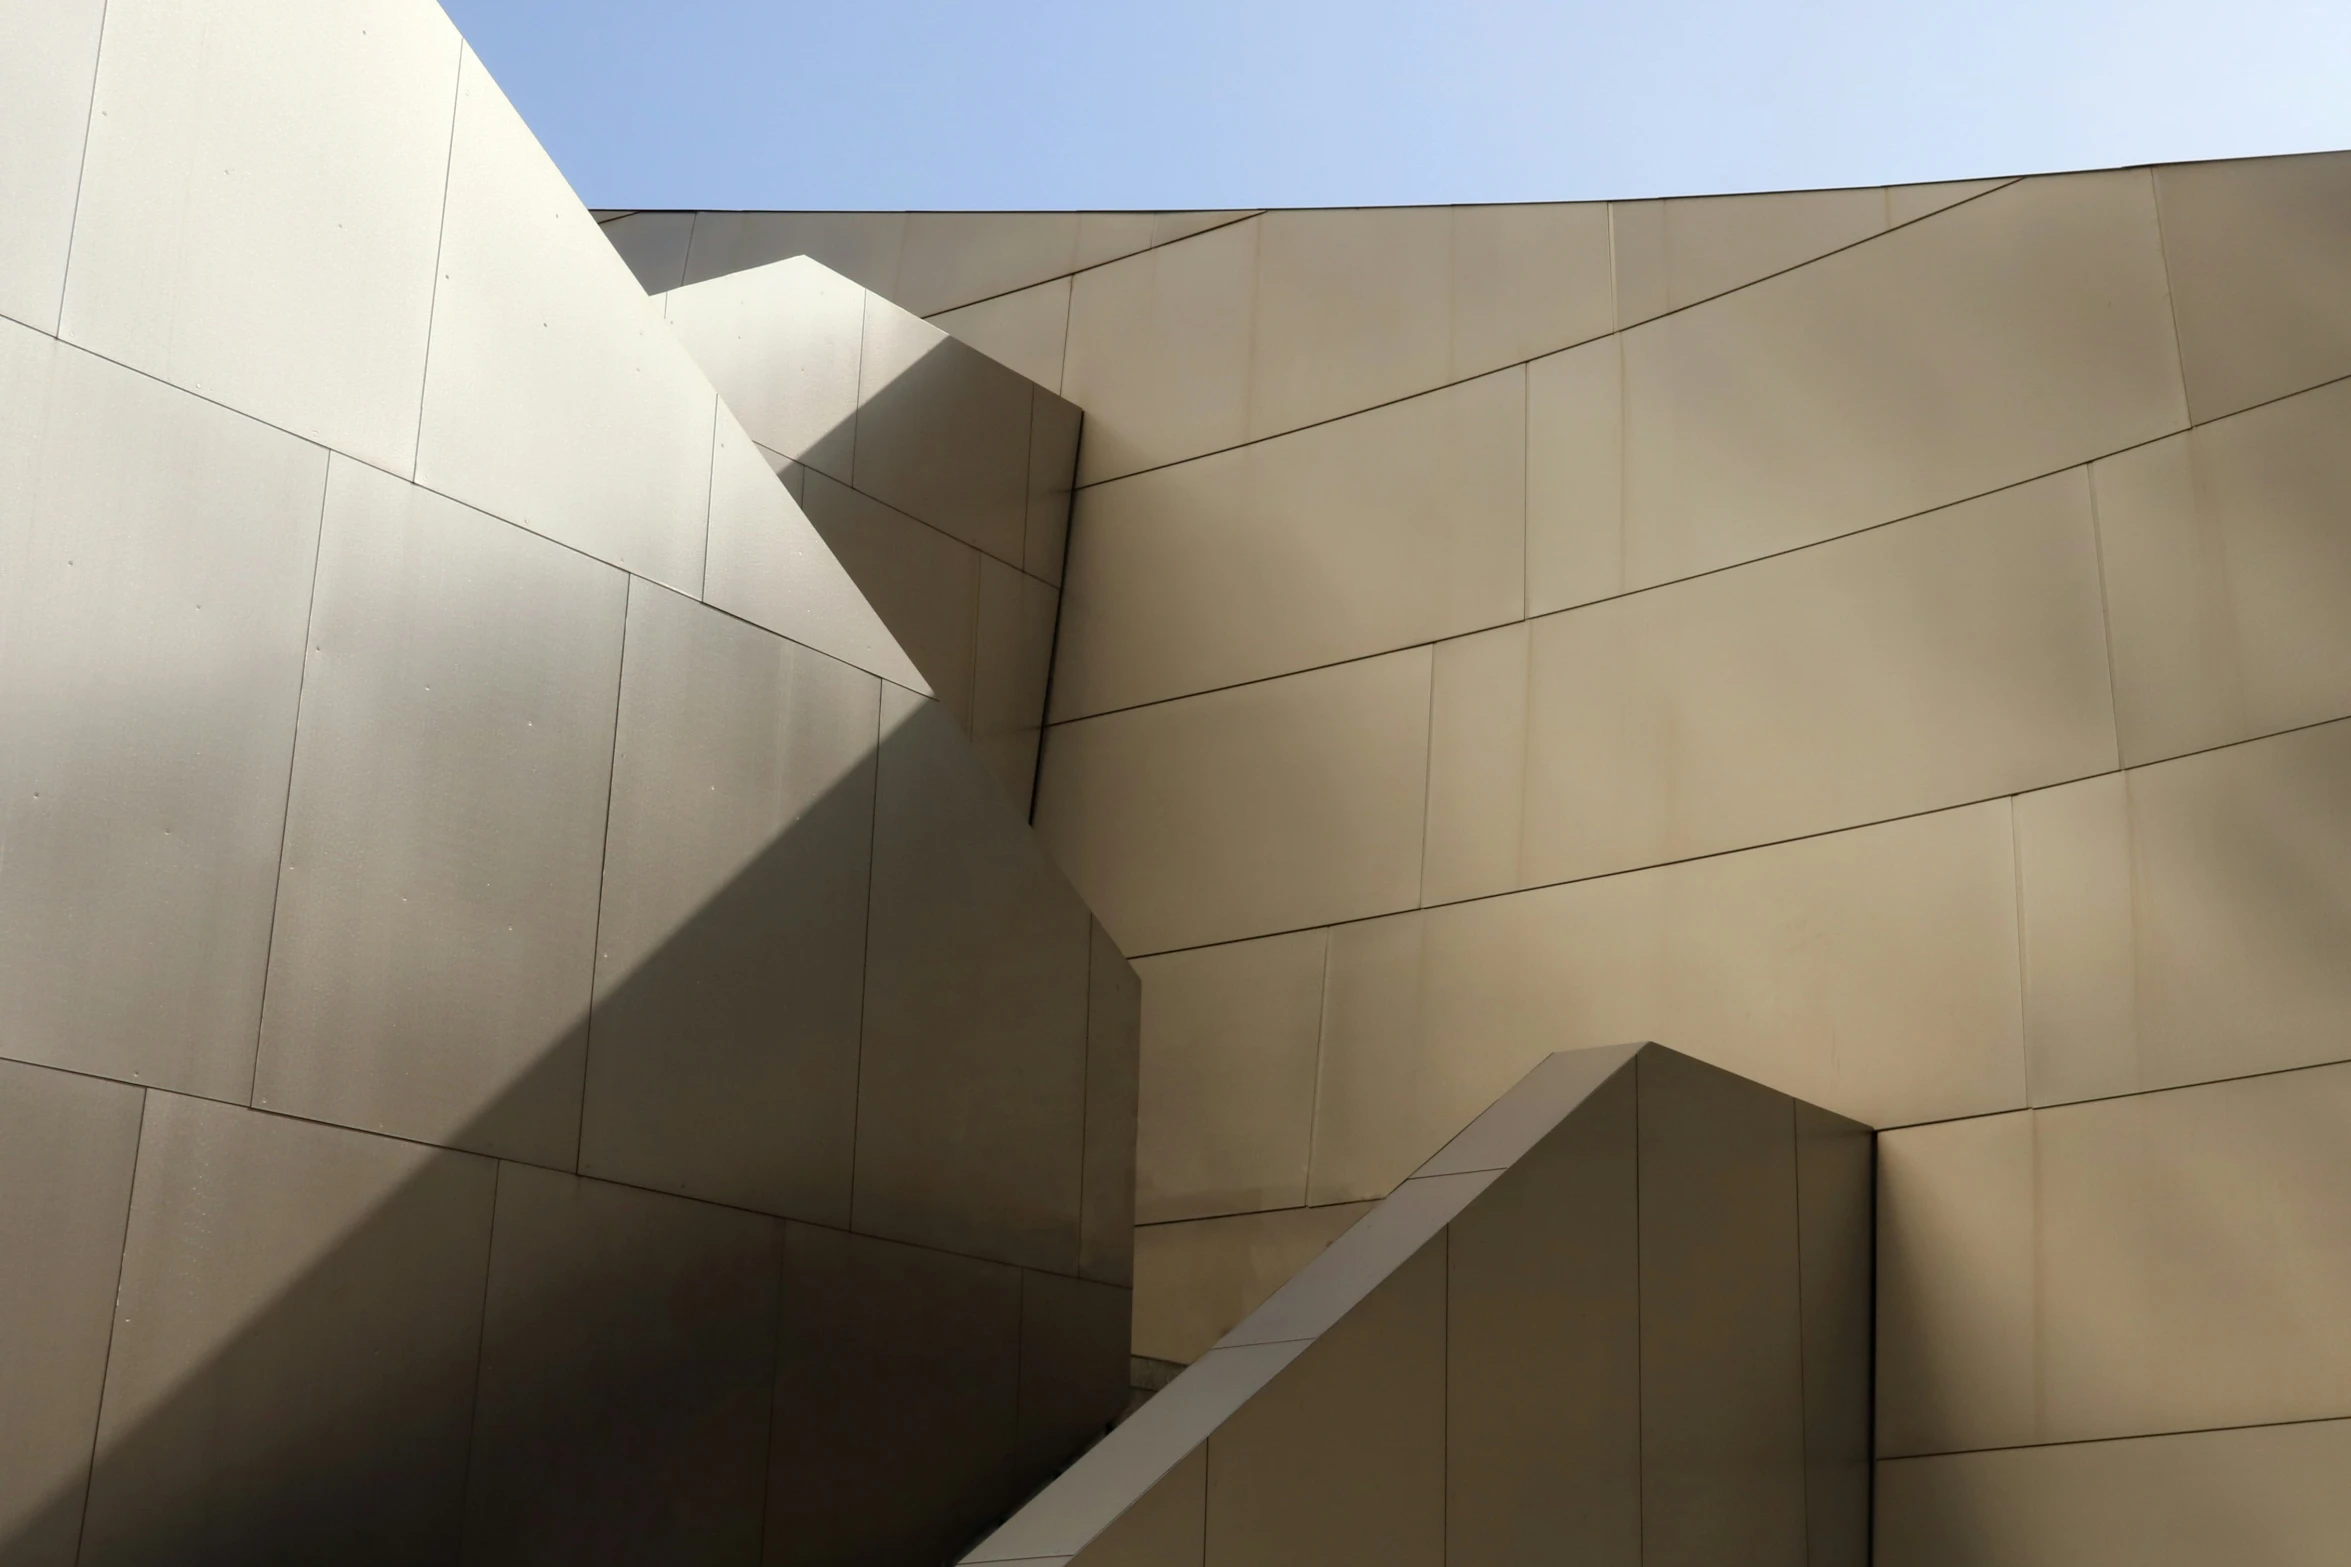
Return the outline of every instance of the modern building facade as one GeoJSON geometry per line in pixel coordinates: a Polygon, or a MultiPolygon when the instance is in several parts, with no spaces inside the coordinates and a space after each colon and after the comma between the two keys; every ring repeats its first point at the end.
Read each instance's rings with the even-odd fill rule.
{"type": "MultiPolygon", "coordinates": [[[[1868,1299],[1813,1314],[1742,1365],[1802,1391],[1807,1357],[1868,1356],[1871,1559],[1899,1567],[2338,1562],[2351,1535],[2351,510],[2351,153],[1782,195],[1507,206],[1198,213],[588,213],[429,0],[0,0],[0,1563],[388,1560],[947,1563],[990,1534],[1099,1564],[1248,1561],[1846,1563],[1857,1533],[1781,1526],[1823,1462],[1802,1397],[1699,1433],[1722,1529],[1588,1534],[1532,1502],[1482,1530],[1307,1528],[1265,1454],[1327,1451],[1363,1410],[1428,1409],[1482,1373],[1427,1311],[1474,1304],[1450,1214],[1452,1260],[1346,1272],[1459,1135],[1553,1055],[1651,1040],[1805,1116],[1876,1133],[1868,1299]],[[1037,1520],[1158,1428],[1175,1486],[1198,1469],[1198,1533],[1073,1534],[1037,1520]],[[1217,1417],[1293,1433],[1255,1445],[1186,1425],[1235,1347],[1315,1343],[1217,1417]],[[1191,1370],[1008,1524],[1129,1403],[1130,1356],[1191,1370]],[[1288,1282],[1361,1284],[1311,1335],[1265,1337],[1288,1282]],[[1263,1530],[1219,1530],[1218,1497],[1254,1497],[1263,1530]],[[1417,1354],[1420,1404],[1370,1397],[1417,1354]]],[[[1646,1465],[1639,1388],[1607,1442],[1412,1429],[1441,1471],[1557,1451],[1511,1494],[1566,1496],[1595,1461],[1646,1465]]],[[[1711,1245],[1689,1267],[1734,1307],[1777,1264],[1711,1245]]],[[[1363,1468],[1433,1492],[1391,1444],[1363,1468]]],[[[1592,1186],[1533,1208],[1594,1224],[1592,1186]]]]}

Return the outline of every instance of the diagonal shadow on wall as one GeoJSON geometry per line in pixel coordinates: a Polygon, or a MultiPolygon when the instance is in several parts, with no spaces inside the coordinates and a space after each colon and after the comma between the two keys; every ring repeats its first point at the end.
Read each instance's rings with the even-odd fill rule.
{"type": "MultiPolygon", "coordinates": [[[[1070,1073],[1070,1064],[1000,1047],[1023,1026],[950,941],[957,922],[930,920],[890,972],[930,988],[930,1016],[970,1005],[968,1025],[881,1060],[853,1033],[834,1202],[779,1215],[150,1090],[93,1469],[36,1504],[0,1542],[0,1564],[511,1561],[921,1563],[946,1559],[1102,1431],[1125,1397],[1127,1292],[1077,1275],[1085,1093],[1056,1095],[1053,1147],[1032,1147],[1035,1118],[1003,1112],[1070,1073]],[[1067,1211],[1034,1216],[1066,1258],[1040,1268],[1035,1240],[968,1217],[1001,1164],[1057,1163],[1067,1211]],[[906,1118],[909,1102],[954,1132],[927,1167],[881,1171],[858,1107],[906,1118]],[[865,1222],[860,1173],[918,1193],[873,1225],[865,1222]],[[961,1250],[906,1243],[924,1201],[961,1250]],[[891,1103],[888,1078],[928,1078],[891,1103]]],[[[627,1019],[636,1049],[681,1062],[680,1102],[723,1100],[729,1071],[762,1063],[817,1069],[776,960],[815,920],[853,923],[875,998],[866,901],[811,912],[799,884],[851,834],[873,835],[877,768],[857,767],[802,812],[447,1143],[477,1143],[528,1105],[580,1093],[579,1041],[593,1064],[609,1020],[627,1019]]],[[[967,790],[992,787],[927,703],[879,743],[880,787],[945,763],[967,790]]],[[[774,1153],[738,1128],[691,1159],[697,1189],[754,1171],[774,1153]]],[[[930,895],[984,920],[987,892],[948,870],[930,895]]]]}

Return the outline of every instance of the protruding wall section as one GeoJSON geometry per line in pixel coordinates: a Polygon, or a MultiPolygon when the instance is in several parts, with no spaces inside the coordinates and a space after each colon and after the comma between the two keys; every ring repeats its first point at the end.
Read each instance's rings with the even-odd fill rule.
{"type": "MultiPolygon", "coordinates": [[[[15,1563],[534,1562],[600,1557],[730,1564],[944,1559],[1103,1428],[1125,1401],[1137,997],[1133,978],[868,602],[430,0],[14,6],[0,32],[0,750],[0,1324],[0,1560],[15,1563]]],[[[1001,580],[1058,557],[1075,419],[1032,421],[1028,383],[1018,387],[989,505],[980,611],[1015,627],[1034,607],[1001,580]],[[1030,560],[1031,450],[1060,455],[1059,507],[1030,560]]],[[[963,710],[1042,712],[1043,643],[1031,635],[1033,695],[963,689],[963,710]]],[[[920,420],[963,409],[911,401],[890,460],[919,470],[920,420]]]]}
{"type": "Polygon", "coordinates": [[[1866,1128],[1657,1046],[1564,1052],[1548,1058],[1152,1401],[963,1559],[968,1563],[1069,1562],[1090,1566],[1387,1563],[1400,1567],[1505,1567],[1566,1559],[1620,1567],[1749,1563],[1762,1567],[1858,1567],[1867,1560],[1872,1135],[1866,1128]]]}
{"type": "Polygon", "coordinates": [[[1080,420],[1077,408],[883,298],[803,256],[663,293],[658,302],[678,337],[710,376],[746,431],[1022,811],[1030,806],[1055,634],[1080,420]]]}

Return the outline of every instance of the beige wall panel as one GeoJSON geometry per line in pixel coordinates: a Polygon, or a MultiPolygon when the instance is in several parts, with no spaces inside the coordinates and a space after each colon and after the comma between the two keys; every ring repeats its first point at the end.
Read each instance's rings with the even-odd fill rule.
{"type": "Polygon", "coordinates": [[[1074,269],[1091,268],[1164,242],[1153,237],[1159,226],[1159,215],[1146,211],[1094,211],[1079,213],[1073,264],[1074,269]]]}
{"type": "Polygon", "coordinates": [[[491,1160],[154,1091],[145,1107],[81,1563],[454,1561],[458,1557],[497,1169],[491,1160]]]}
{"type": "Polygon", "coordinates": [[[2138,762],[2341,716],[2351,709],[2351,536],[2341,521],[2351,504],[2351,382],[2263,406],[2097,465],[2095,471],[2116,644],[2117,704],[2125,719],[2125,761],[2138,762]]]}
{"type": "Polygon", "coordinates": [[[759,1558],[771,1567],[833,1567],[842,1563],[945,1563],[1018,1500],[1021,1479],[1008,1463],[1019,1418],[1022,1272],[997,1263],[787,1223],[764,1543],[759,1558]]]}
{"type": "Polygon", "coordinates": [[[1452,213],[1443,207],[1271,210],[1260,221],[1247,436],[1260,438],[1436,387],[1449,379],[1452,213]]]}
{"type": "Polygon", "coordinates": [[[990,557],[980,556],[974,639],[970,732],[979,755],[1022,817],[1029,816],[1054,639],[1059,597],[1052,587],[990,557]]]}
{"type": "Polygon", "coordinates": [[[2351,856],[2351,723],[2338,723],[2133,771],[2129,776],[2134,853],[2142,1081],[2155,1087],[2344,1059],[2351,1017],[2351,856]]]}
{"type": "MultiPolygon", "coordinates": [[[[192,7],[173,0],[111,0],[80,187],[60,330],[67,340],[394,472],[412,471],[461,48],[455,29],[434,9],[386,0],[318,8],[255,0],[192,7]]],[[[611,258],[583,214],[578,228],[611,258]]]]}
{"type": "Polygon", "coordinates": [[[2328,1422],[1989,1452],[1881,1463],[1876,1472],[1877,1561],[1885,1567],[2206,1567],[2219,1562],[2261,1563],[2263,1567],[2332,1567],[2351,1533],[2351,1489],[2341,1482],[2351,1466],[2351,1422],[2328,1422]]]}
{"type": "Polygon", "coordinates": [[[810,522],[904,649],[942,704],[968,731],[974,717],[974,673],[980,604],[982,552],[869,496],[808,469],[804,475],[804,509],[810,522]]]}
{"type": "Polygon", "coordinates": [[[916,315],[930,315],[1068,273],[1075,264],[1081,216],[1074,212],[915,212],[907,214],[904,242],[894,285],[877,290],[916,315]]]}
{"type": "Polygon", "coordinates": [[[1256,286],[1259,222],[1245,220],[1082,273],[1074,280],[1062,392],[1088,414],[1077,478],[1087,484],[1236,444],[1247,437],[1252,302],[1256,286]]]}
{"type": "Polygon", "coordinates": [[[596,1003],[589,1023],[580,1173],[841,1226],[848,1222],[879,693],[876,678],[647,583],[631,587],[597,932],[596,1003]]]}
{"type": "Polygon", "coordinates": [[[0,1054],[241,1102],[250,1091],[327,459],[319,448],[13,324],[0,324],[0,728],[0,1054]]]}
{"type": "Polygon", "coordinates": [[[1584,881],[1341,927],[1333,932],[1310,1199],[1320,1203],[1382,1196],[1550,1050],[1654,1039],[1876,1126],[2015,1108],[2024,1102],[2013,856],[2007,801],[1676,866],[1584,881]]]}
{"type": "Polygon", "coordinates": [[[1537,615],[1620,593],[1624,585],[1622,340],[1613,336],[1535,361],[1528,366],[1526,484],[1526,597],[1528,613],[1537,615]]]}
{"type": "Polygon", "coordinates": [[[10,214],[10,243],[0,251],[0,314],[48,332],[56,329],[81,175],[105,0],[53,0],[46,4],[12,6],[0,19],[0,128],[0,210],[10,214]]]}
{"type": "Polygon", "coordinates": [[[1017,1478],[1031,1481],[1053,1475],[1104,1436],[1125,1410],[1131,1394],[1131,1290],[1094,1281],[1025,1269],[1020,1275],[1020,1347],[1017,1423],[1012,1461],[1017,1478]]]}
{"type": "Polygon", "coordinates": [[[1636,1567],[1641,1560],[1642,1404],[1639,1219],[1643,1194],[1637,1179],[1636,1072],[1620,1071],[1571,1115],[1575,1130],[1541,1140],[1449,1227],[1446,1560],[1456,1567],[1512,1567],[1563,1559],[1587,1567],[1636,1567]]]}
{"type": "Polygon", "coordinates": [[[2251,731],[2232,599],[2227,544],[2217,517],[2198,504],[2194,433],[2181,433],[2092,464],[2113,665],[2120,758],[2126,766],[2247,738],[2251,731]]]}
{"type": "Polygon", "coordinates": [[[1653,876],[1589,882],[1339,927],[1333,934],[1309,1199],[1320,1203],[1383,1197],[1551,1050],[1637,1041],[1660,1006],[1662,883],[1653,876]]]}
{"type": "Polygon", "coordinates": [[[707,603],[905,687],[928,692],[929,685],[839,559],[810,522],[797,497],[809,490],[811,470],[762,451],[722,403],[716,410],[716,437],[711,455],[707,572],[701,595],[707,603]]]}
{"type": "Polygon", "coordinates": [[[1150,243],[1155,246],[1167,245],[1212,229],[1225,226],[1257,214],[1248,208],[1234,210],[1163,212],[1153,215],[1150,243]]]}
{"type": "Polygon", "coordinates": [[[1052,696],[1057,721],[1322,665],[1514,621],[1523,611],[1525,381],[1512,369],[1333,423],[1080,492],[1061,667],[1052,696]]]}
{"type": "Polygon", "coordinates": [[[1745,290],[1644,326],[1626,335],[1627,585],[1646,585],[1785,550],[2062,468],[2183,427],[2185,414],[2148,176],[2124,172],[2027,181],[1745,290]]]}
{"type": "Polygon", "coordinates": [[[1877,187],[1615,203],[1617,322],[1626,327],[1734,289],[1874,236],[1888,226],[1885,193],[1877,187]]]}
{"type": "Polygon", "coordinates": [[[1329,932],[1313,930],[1143,959],[1135,967],[1143,986],[1141,1104],[1137,1135],[1137,1218],[1148,1223],[1304,1204],[1329,932]]]}
{"type": "Polygon", "coordinates": [[[2342,258],[2351,246],[2351,153],[2331,152],[2305,156],[2166,166],[2155,171],[2190,406],[2199,423],[2351,372],[2351,294],[2343,286],[2342,258]]]}
{"type": "Polygon", "coordinates": [[[749,434],[761,446],[844,482],[850,478],[866,298],[858,285],[804,259],[741,272],[659,296],[666,320],[749,434]]]}
{"type": "Polygon", "coordinates": [[[1422,903],[1428,905],[1516,889],[1518,881],[1523,800],[1529,629],[1521,623],[1436,645],[1434,657],[1427,820],[1422,873],[1422,903]]]}
{"type": "Polygon", "coordinates": [[[1422,1248],[1218,1428],[1209,1440],[1205,1567],[1291,1567],[1302,1562],[1378,1563],[1383,1567],[1440,1567],[1444,1560],[1446,1241],[1442,1235],[1422,1248]]]}
{"type": "Polygon", "coordinates": [[[460,75],[415,471],[416,482],[682,592],[700,593],[709,525],[716,397],[693,362],[478,60],[468,51],[460,75]]]}
{"type": "Polygon", "coordinates": [[[2029,1112],[1964,1119],[1885,1132],[1878,1138],[1876,1451],[1881,1458],[2034,1441],[2040,1413],[2037,1351],[2034,1120],[2029,1112]]]}
{"type": "Polygon", "coordinates": [[[2128,784],[2119,772],[2017,797],[2014,802],[2026,1044],[2032,1104],[2041,1105],[2137,1091],[2140,1084],[2128,784]]]}
{"type": "Polygon", "coordinates": [[[1639,1445],[1642,1561],[1660,1567],[1709,1567],[1732,1560],[1750,1567],[1803,1567],[1807,1557],[1804,1392],[1794,1107],[1779,1093],[1689,1058],[1657,1050],[1638,1060],[1639,1445]],[[1736,1292],[1706,1287],[1702,1280],[1737,1279],[1736,1292]]]}
{"type": "Polygon", "coordinates": [[[683,282],[689,284],[803,254],[870,290],[888,295],[895,285],[909,215],[884,212],[817,212],[803,213],[703,211],[697,213],[683,282]]]}
{"type": "Polygon", "coordinates": [[[1608,207],[1592,202],[1452,207],[1449,379],[1473,375],[1610,332],[1613,325],[1608,207]]]}
{"type": "Polygon", "coordinates": [[[595,211],[600,230],[649,294],[658,294],[681,286],[697,212],[670,209],[664,211],[633,211],[611,216],[595,211]]]}
{"type": "Polygon", "coordinates": [[[341,458],[331,467],[252,1103],[283,1112],[566,1168],[575,1158],[628,579],[587,557],[341,458]]]}
{"type": "Polygon", "coordinates": [[[1029,445],[1027,511],[1023,566],[1028,573],[1058,587],[1062,582],[1073,500],[1073,485],[1085,416],[1075,405],[1038,387],[1033,391],[1029,445]]]}
{"type": "Polygon", "coordinates": [[[1410,908],[1418,902],[1432,652],[1416,648],[1300,675],[1058,726],[1047,737],[1036,821],[1043,838],[1124,951],[1138,955],[1410,908]]]}
{"type": "Polygon", "coordinates": [[[2058,1441],[2343,1416],[2351,1409],[2351,1215],[2351,1066],[2335,1066],[2038,1111],[2038,1214],[2041,1438],[2058,1441]]]}
{"type": "Polygon", "coordinates": [[[0,1061],[0,1259],[0,1410],[0,1553],[12,1567],[71,1567],[77,1553],[92,1442],[98,1421],[144,1097],[134,1086],[0,1061]]]}
{"type": "Polygon", "coordinates": [[[1885,189],[1888,227],[1905,224],[1999,188],[2010,181],[1996,178],[1893,186],[1885,189]]]}
{"type": "Polygon", "coordinates": [[[1142,981],[1097,922],[1090,922],[1084,1155],[1079,1270],[1084,1277],[1131,1288],[1137,1196],[1137,1138],[1142,981]]]}
{"type": "Polygon", "coordinates": [[[1072,283],[1063,277],[931,317],[932,323],[1030,380],[1058,393],[1068,327],[1072,283]]]}
{"type": "Polygon", "coordinates": [[[1026,526],[1032,388],[1014,373],[926,322],[870,302],[866,311],[852,480],[856,487],[1014,566],[1021,564],[1026,526]]]}
{"type": "Polygon", "coordinates": [[[1273,1211],[1143,1227],[1136,1230],[1134,1354],[1189,1364],[1246,1317],[1373,1206],[1369,1202],[1273,1211]]]}
{"type": "Polygon", "coordinates": [[[515,1567],[556,1567],[588,1560],[728,1562],[746,1567],[757,1558],[764,1505],[786,1227],[775,1219],[728,1207],[524,1166],[506,1165],[499,1172],[466,1500],[466,1562],[515,1567]]]}
{"type": "Polygon", "coordinates": [[[1205,1444],[1176,1465],[1071,1559],[1085,1567],[1201,1567],[1204,1552],[1206,1461],[1205,1444]]]}
{"type": "Polygon", "coordinates": [[[1540,884],[1859,824],[2007,793],[2113,767],[2115,747],[2088,485],[2078,470],[1853,538],[1535,621],[1531,628],[1524,879],[1540,884]]]}
{"type": "Polygon", "coordinates": [[[2012,827],[2008,802],[1998,801],[1668,868],[1663,873],[1665,998],[1656,1023],[1623,1038],[1652,1038],[1866,1124],[1891,1126],[2020,1107],[2025,1101],[2012,827]]]}
{"type": "Polygon", "coordinates": [[[1089,916],[938,705],[884,685],[861,1064],[859,1080],[853,1222],[864,1233],[1050,1271],[1075,1273],[1081,1256],[1090,946],[1089,916]]]}

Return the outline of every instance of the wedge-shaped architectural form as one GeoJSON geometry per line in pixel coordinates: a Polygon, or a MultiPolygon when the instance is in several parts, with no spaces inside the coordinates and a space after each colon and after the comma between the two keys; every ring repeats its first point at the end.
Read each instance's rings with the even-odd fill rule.
{"type": "Polygon", "coordinates": [[[670,291],[657,300],[672,329],[716,385],[777,474],[1023,812],[1031,802],[1057,615],[1080,427],[1077,408],[933,325],[804,256],[670,291]]]}
{"type": "Polygon", "coordinates": [[[1085,1566],[1500,1567],[1566,1561],[1598,1567],[1858,1567],[1868,1561],[1873,1133],[1858,1124],[1653,1044],[1552,1054],[1203,1357],[963,1559],[967,1564],[1076,1562],[1085,1566]]]}
{"type": "Polygon", "coordinates": [[[1126,1398],[1137,989],[1132,976],[902,648],[431,0],[61,0],[0,15],[0,643],[0,1562],[105,1563],[941,1560],[1102,1430],[1126,1398]]]}

